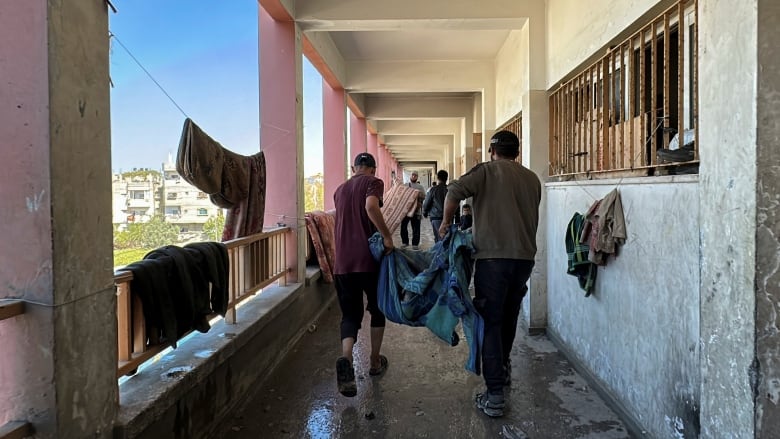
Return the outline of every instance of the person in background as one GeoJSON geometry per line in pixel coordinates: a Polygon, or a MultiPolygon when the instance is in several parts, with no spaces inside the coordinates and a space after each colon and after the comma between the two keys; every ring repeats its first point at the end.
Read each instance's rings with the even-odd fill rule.
{"type": "Polygon", "coordinates": [[[471,206],[468,204],[464,204],[461,209],[462,209],[462,213],[460,219],[459,225],[459,229],[463,231],[471,229],[473,223],[471,211],[471,206]]]}
{"type": "Polygon", "coordinates": [[[380,353],[386,320],[378,306],[377,295],[379,265],[370,253],[368,239],[377,231],[381,234],[387,255],[393,248],[392,236],[385,222],[380,209],[384,190],[384,181],[375,177],[376,165],[374,157],[367,153],[361,153],[356,156],[352,170],[353,176],[335,190],[335,246],[336,252],[334,268],[335,284],[339,304],[342,314],[340,328],[342,355],[336,362],[338,391],[344,396],[353,397],[357,392],[353,362],[353,350],[364,314],[363,294],[367,299],[367,309],[371,316],[370,331],[371,350],[369,376],[380,375],[387,369],[388,359],[380,353]]]}
{"type": "Polygon", "coordinates": [[[407,226],[411,222],[412,230],[412,243],[413,249],[418,249],[420,240],[421,210],[422,203],[426,195],[424,187],[418,182],[418,173],[414,170],[410,176],[410,181],[406,186],[418,190],[418,196],[415,210],[411,216],[406,216],[402,219],[401,226],[401,238],[403,246],[404,247],[408,246],[409,242],[408,230],[407,226]]]}
{"type": "Polygon", "coordinates": [[[439,170],[437,173],[437,185],[431,188],[427,195],[423,204],[423,216],[427,218],[430,217],[434,238],[437,243],[440,239],[438,232],[444,212],[444,204],[447,193],[447,186],[448,172],[445,170],[439,170]]]}
{"type": "Polygon", "coordinates": [[[518,317],[536,255],[536,236],[539,220],[539,208],[541,197],[541,184],[537,175],[514,160],[519,154],[519,141],[516,135],[508,131],[499,131],[492,136],[489,149],[491,161],[477,165],[459,179],[451,182],[448,188],[443,218],[439,231],[441,237],[447,233],[460,201],[473,196],[474,216],[472,227],[475,265],[475,307],[485,322],[482,350],[483,374],[487,391],[476,394],[476,407],[491,417],[502,417],[505,404],[503,387],[511,383],[510,354],[515,337],[518,317]]]}

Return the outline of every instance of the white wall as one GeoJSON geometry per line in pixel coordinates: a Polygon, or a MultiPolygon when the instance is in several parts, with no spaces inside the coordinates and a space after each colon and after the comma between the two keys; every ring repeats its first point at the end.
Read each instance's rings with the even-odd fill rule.
{"type": "Polygon", "coordinates": [[[678,176],[606,180],[583,183],[547,183],[548,331],[561,340],[568,351],[618,399],[618,403],[648,432],[648,438],[698,437],[699,375],[699,185],[697,176],[678,176]],[[593,296],[586,298],[575,277],[566,274],[567,256],[564,244],[567,224],[575,212],[585,213],[595,198],[601,198],[618,185],[626,218],[628,237],[617,258],[610,258],[606,266],[600,266],[593,296]]]}
{"type": "Polygon", "coordinates": [[[661,3],[669,3],[669,1],[647,0],[548,0],[547,15],[547,39],[548,43],[547,86],[549,88],[584,61],[653,7],[661,3]]]}
{"type": "Polygon", "coordinates": [[[521,30],[512,30],[496,56],[496,124],[503,124],[522,110],[522,96],[528,89],[526,73],[526,66],[528,62],[528,33],[521,30]]]}

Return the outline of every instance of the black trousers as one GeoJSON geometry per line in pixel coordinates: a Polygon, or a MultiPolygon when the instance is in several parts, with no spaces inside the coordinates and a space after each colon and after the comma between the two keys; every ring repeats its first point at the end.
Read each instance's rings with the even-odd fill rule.
{"type": "Polygon", "coordinates": [[[416,216],[410,217],[407,216],[403,218],[401,225],[401,237],[403,245],[409,245],[409,240],[407,226],[411,221],[412,229],[412,245],[416,246],[419,245],[420,239],[420,233],[421,221],[420,217],[416,216]]]}
{"type": "Polygon", "coordinates": [[[488,392],[493,393],[503,392],[504,374],[504,364],[509,362],[512,346],[515,339],[518,319],[522,300],[528,290],[526,285],[535,261],[514,259],[479,259],[476,261],[474,282],[475,288],[474,306],[486,322],[482,350],[483,374],[488,392]]]}
{"type": "Polygon", "coordinates": [[[358,331],[361,327],[364,313],[363,304],[363,295],[365,291],[367,302],[366,308],[371,316],[371,327],[384,327],[386,322],[385,316],[378,307],[377,296],[378,273],[352,273],[335,275],[335,284],[339,303],[342,313],[341,327],[340,331],[342,340],[350,337],[357,340],[358,331]]]}

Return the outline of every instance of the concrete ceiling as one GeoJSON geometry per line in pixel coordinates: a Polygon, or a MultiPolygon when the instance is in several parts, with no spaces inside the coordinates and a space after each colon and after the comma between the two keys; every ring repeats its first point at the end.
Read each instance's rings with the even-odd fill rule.
{"type": "Polygon", "coordinates": [[[460,146],[471,136],[475,101],[481,105],[481,91],[485,81],[494,80],[493,63],[512,30],[521,29],[532,14],[544,11],[544,0],[392,0],[294,0],[295,19],[331,73],[355,99],[368,121],[391,152],[403,164],[436,161],[442,166],[460,155],[460,146]]]}

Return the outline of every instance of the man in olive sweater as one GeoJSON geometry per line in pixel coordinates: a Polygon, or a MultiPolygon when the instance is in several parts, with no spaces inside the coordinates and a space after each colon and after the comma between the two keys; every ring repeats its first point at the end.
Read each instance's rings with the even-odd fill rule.
{"type": "Polygon", "coordinates": [[[516,135],[508,131],[499,131],[492,136],[490,147],[491,161],[477,165],[459,179],[449,183],[442,223],[438,233],[443,237],[447,233],[460,201],[473,196],[474,217],[472,229],[476,263],[474,280],[475,290],[474,306],[486,322],[482,350],[483,374],[487,391],[476,396],[476,406],[490,417],[503,416],[504,402],[503,386],[511,383],[510,354],[516,333],[516,328],[522,300],[527,290],[526,284],[533,268],[536,251],[536,236],[539,219],[539,208],[541,197],[541,185],[537,175],[514,160],[519,156],[519,141],[516,135]]]}

